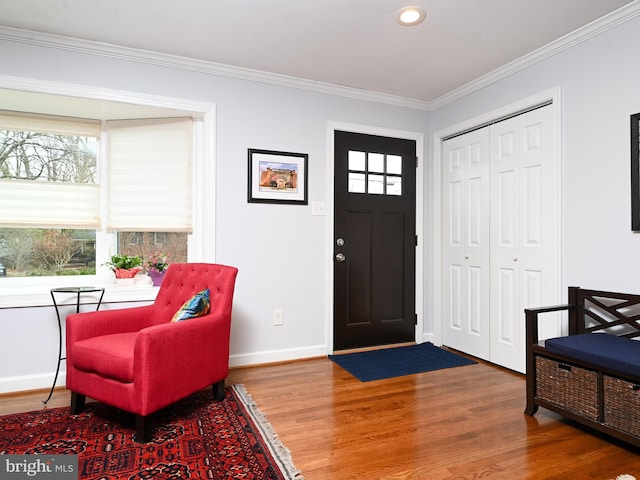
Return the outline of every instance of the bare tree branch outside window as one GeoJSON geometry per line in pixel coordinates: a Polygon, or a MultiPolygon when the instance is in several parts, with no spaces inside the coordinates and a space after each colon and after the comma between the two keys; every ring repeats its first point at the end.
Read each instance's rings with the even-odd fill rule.
{"type": "MultiPolygon", "coordinates": [[[[97,183],[97,148],[98,142],[97,138],[46,133],[8,130],[0,130],[0,179],[93,184],[97,183]]],[[[95,274],[95,230],[20,228],[3,228],[0,223],[0,260],[12,275],[23,276],[74,274],[95,274]]]]}
{"type": "Polygon", "coordinates": [[[92,184],[97,182],[97,138],[6,130],[0,130],[0,178],[49,181],[55,181],[92,184]]]}

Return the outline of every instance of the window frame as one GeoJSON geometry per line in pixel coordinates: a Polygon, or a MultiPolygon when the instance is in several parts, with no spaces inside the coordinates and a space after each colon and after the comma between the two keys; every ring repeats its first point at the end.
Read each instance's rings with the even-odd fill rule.
{"type": "MultiPolygon", "coordinates": [[[[120,111],[128,112],[132,119],[140,115],[156,115],[160,117],[171,117],[188,114],[194,118],[193,129],[194,144],[192,181],[193,189],[193,232],[188,238],[188,261],[215,262],[215,218],[205,212],[215,212],[215,139],[216,104],[123,91],[109,90],[70,84],[61,84],[44,81],[25,82],[24,78],[0,77],[0,89],[16,90],[26,102],[32,101],[29,94],[33,93],[35,98],[42,100],[42,95],[52,95],[62,100],[57,109],[45,111],[36,107],[37,113],[78,116],[77,110],[100,106],[111,105],[120,111]]],[[[107,232],[104,228],[96,230],[96,275],[25,277],[2,277],[0,285],[0,292],[4,294],[17,295],[27,300],[34,291],[42,292],[44,288],[70,286],[79,284],[109,285],[111,281],[109,271],[100,268],[117,249],[116,234],[107,232]]],[[[29,107],[19,108],[12,104],[11,110],[35,111],[32,102],[29,107]]],[[[105,172],[100,170],[106,166],[99,161],[99,181],[103,181],[105,172]]],[[[4,308],[4,300],[0,294],[0,308],[4,308]]],[[[105,210],[106,206],[102,201],[101,210],[105,210]]],[[[104,148],[104,142],[100,142],[100,149],[104,148]]],[[[5,108],[0,99],[0,109],[5,108]]],[[[47,101],[49,109],[55,108],[47,101]]]]}

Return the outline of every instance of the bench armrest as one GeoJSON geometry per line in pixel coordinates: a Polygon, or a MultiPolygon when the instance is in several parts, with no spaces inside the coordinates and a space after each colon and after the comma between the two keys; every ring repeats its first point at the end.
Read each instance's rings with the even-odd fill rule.
{"type": "Polygon", "coordinates": [[[551,312],[555,311],[568,310],[577,306],[573,304],[562,304],[564,305],[549,306],[545,307],[529,308],[524,309],[526,315],[529,312],[536,315],[542,313],[551,312]]]}
{"type": "Polygon", "coordinates": [[[576,304],[562,304],[564,305],[549,306],[545,307],[529,308],[524,309],[525,315],[525,322],[526,334],[527,348],[534,344],[538,343],[538,318],[540,314],[559,311],[568,311],[576,308],[576,304]]]}

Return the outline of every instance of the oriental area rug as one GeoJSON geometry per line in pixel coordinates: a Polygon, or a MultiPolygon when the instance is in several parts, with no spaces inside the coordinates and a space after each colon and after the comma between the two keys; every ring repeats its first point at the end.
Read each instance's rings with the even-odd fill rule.
{"type": "Polygon", "coordinates": [[[0,454],[40,454],[45,455],[78,454],[78,478],[94,480],[203,479],[302,480],[300,474],[293,465],[290,454],[242,385],[227,387],[225,400],[216,402],[210,389],[197,393],[152,415],[154,430],[152,441],[146,444],[134,443],[135,423],[133,415],[100,403],[88,403],[83,414],[71,415],[68,407],[48,409],[0,417],[0,454]]]}

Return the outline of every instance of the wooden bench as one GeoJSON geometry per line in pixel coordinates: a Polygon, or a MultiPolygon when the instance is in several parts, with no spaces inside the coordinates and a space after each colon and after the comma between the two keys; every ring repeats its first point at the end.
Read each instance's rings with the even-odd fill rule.
{"type": "Polygon", "coordinates": [[[527,399],[525,414],[533,416],[540,406],[553,411],[582,424],[636,446],[640,446],[640,341],[632,339],[640,336],[640,295],[582,289],[578,287],[568,287],[568,304],[548,307],[525,309],[526,325],[527,371],[526,375],[527,399]],[[538,332],[539,322],[544,313],[568,311],[568,336],[539,342],[538,332]]]}

